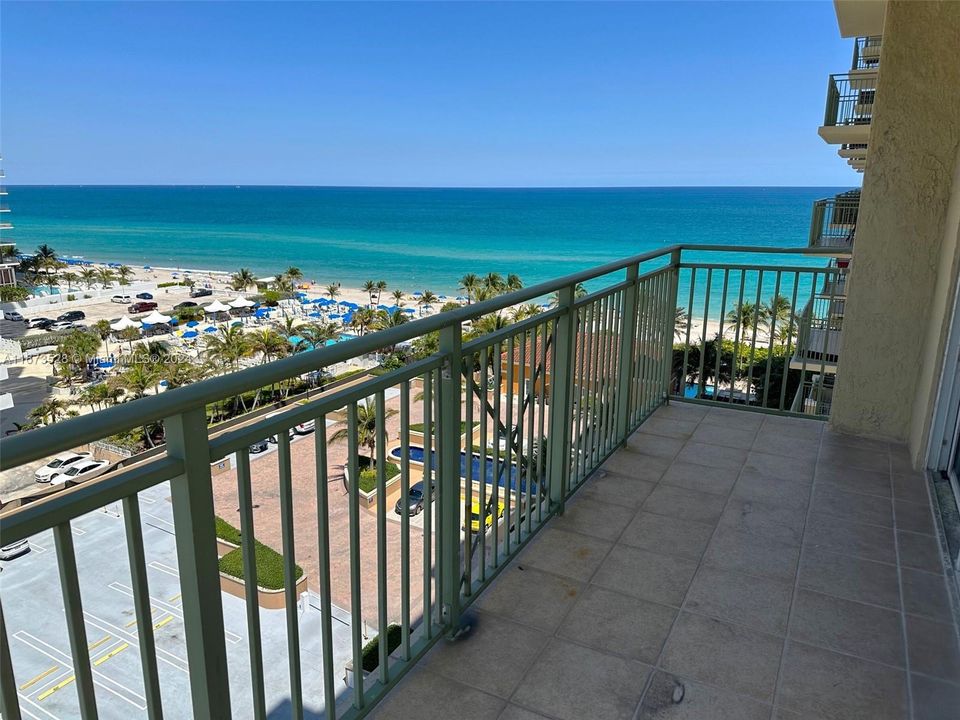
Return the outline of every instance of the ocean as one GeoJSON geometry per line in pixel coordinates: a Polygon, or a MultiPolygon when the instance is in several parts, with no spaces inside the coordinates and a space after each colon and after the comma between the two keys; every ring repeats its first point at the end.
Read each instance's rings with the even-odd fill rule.
{"type": "MultiPolygon", "coordinates": [[[[355,287],[367,280],[385,280],[391,289],[456,294],[458,280],[464,273],[517,273],[528,285],[623,257],[677,243],[803,247],[807,244],[812,202],[847,188],[801,187],[538,189],[407,189],[385,188],[170,186],[12,186],[8,198],[15,229],[5,236],[26,253],[46,242],[61,255],[131,264],[234,271],[245,266],[263,277],[299,266],[306,279],[355,287]]],[[[725,255],[723,262],[751,261],[749,257],[725,255]]],[[[824,264],[807,259],[802,264],[824,264]]]]}

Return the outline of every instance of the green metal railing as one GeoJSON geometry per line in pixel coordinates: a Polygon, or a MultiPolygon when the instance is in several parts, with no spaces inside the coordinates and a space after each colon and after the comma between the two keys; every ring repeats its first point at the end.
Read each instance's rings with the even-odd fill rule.
{"type": "Polygon", "coordinates": [[[848,249],[852,247],[855,235],[861,191],[855,190],[832,197],[815,201],[812,214],[809,241],[810,247],[818,247],[848,249]]]}
{"type": "Polygon", "coordinates": [[[871,122],[878,75],[874,72],[862,72],[830,75],[828,82],[828,87],[824,121],[824,126],[838,126],[869,125],[871,122]]]}
{"type": "Polygon", "coordinates": [[[880,60],[882,41],[882,36],[877,36],[862,36],[855,39],[851,69],[855,70],[870,69],[878,68],[880,60]]]}
{"type": "MultiPolygon", "coordinates": [[[[296,719],[316,705],[304,689],[303,677],[321,675],[327,717],[362,717],[439,638],[460,632],[464,610],[551,516],[563,512],[565,501],[670,395],[789,414],[793,398],[782,359],[791,357],[801,318],[795,307],[841,269],[822,266],[822,259],[843,254],[833,250],[695,246],[671,246],[328,347],[220,377],[4,439],[0,444],[0,469],[9,470],[149,422],[163,422],[167,441],[162,453],[1,516],[0,543],[5,544],[53,530],[80,717],[97,717],[97,702],[71,525],[76,518],[114,503],[122,503],[147,711],[161,718],[166,694],[176,690],[160,686],[137,493],[166,482],[170,489],[193,717],[226,719],[233,712],[264,719],[279,691],[296,719]],[[329,393],[209,437],[206,410],[209,404],[429,334],[438,333],[438,351],[398,370],[329,393]],[[279,516],[283,561],[289,688],[267,687],[264,667],[279,660],[265,655],[261,635],[253,507],[264,482],[249,454],[250,443],[276,436],[279,516]],[[212,463],[226,458],[235,466],[244,574],[250,681],[230,685],[215,535],[212,463]],[[304,665],[297,608],[296,563],[304,532],[315,536],[322,633],[320,667],[304,665]],[[556,299],[548,311],[465,341],[462,324],[553,293],[556,299]],[[341,692],[331,639],[334,605],[349,606],[354,689],[341,692]],[[388,540],[388,495],[399,493],[401,507],[407,507],[412,483],[423,482],[423,530],[414,529],[406,511],[399,518],[399,548],[388,540]],[[382,638],[392,622],[402,627],[398,649],[379,642],[377,671],[363,674],[363,626],[372,617],[382,638]],[[342,457],[347,509],[345,526],[334,518],[329,485],[337,476],[334,454],[342,457]],[[288,429],[314,420],[314,450],[308,462],[292,448],[288,429]],[[719,252],[770,259],[789,253],[796,259],[790,266],[705,262],[719,252]],[[350,548],[348,578],[332,572],[330,548],[336,532],[343,532],[350,548]],[[312,477],[316,496],[294,496],[294,473],[312,477]],[[295,523],[296,510],[307,504],[316,515],[307,528],[295,523]],[[760,307],[785,296],[791,305],[765,316],[760,307]],[[376,556],[376,577],[363,573],[363,559],[376,556]],[[373,472],[373,493],[361,489],[363,478],[373,472]],[[325,429],[346,429],[343,443],[325,429]],[[360,526],[372,517],[374,531],[363,533],[360,526]],[[422,441],[409,430],[422,422],[422,441]],[[598,289],[583,295],[582,282],[598,289]]],[[[5,625],[0,628],[0,708],[5,719],[22,717],[15,668],[5,625]]]]}

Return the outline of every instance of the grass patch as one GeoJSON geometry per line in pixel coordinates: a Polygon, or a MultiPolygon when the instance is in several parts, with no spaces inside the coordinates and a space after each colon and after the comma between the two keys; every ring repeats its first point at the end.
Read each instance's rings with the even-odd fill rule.
{"type": "MultiPolygon", "coordinates": [[[[371,672],[377,669],[379,665],[379,635],[369,641],[362,649],[362,668],[364,672],[371,672]]],[[[401,627],[397,624],[390,624],[387,629],[387,653],[388,655],[399,647],[402,641],[402,632],[401,627]]]]}
{"type": "Polygon", "coordinates": [[[511,462],[515,462],[517,458],[517,454],[513,452],[509,454],[504,450],[495,450],[491,448],[487,448],[485,449],[478,445],[473,445],[472,450],[473,453],[481,455],[486,454],[488,458],[492,458],[495,456],[501,460],[505,460],[509,458],[511,462]]]}
{"type": "MultiPolygon", "coordinates": [[[[258,586],[266,589],[279,590],[284,588],[283,559],[282,555],[271,548],[255,540],[254,543],[258,586]]],[[[220,571],[235,578],[244,579],[243,570],[243,561],[241,548],[236,548],[222,557],[219,562],[220,571]]],[[[298,580],[303,574],[302,568],[298,564],[295,568],[295,576],[298,580]]]]}
{"type": "MultiPolygon", "coordinates": [[[[375,490],[377,485],[377,475],[376,470],[370,458],[361,455],[358,458],[358,466],[360,470],[359,484],[359,488],[367,494],[375,490]]],[[[385,467],[385,476],[387,482],[400,473],[400,469],[398,465],[392,462],[388,461],[385,467]]]]}
{"type": "Polygon", "coordinates": [[[241,535],[240,531],[222,518],[216,515],[215,520],[215,526],[216,536],[220,539],[239,546],[241,542],[241,535]]]}

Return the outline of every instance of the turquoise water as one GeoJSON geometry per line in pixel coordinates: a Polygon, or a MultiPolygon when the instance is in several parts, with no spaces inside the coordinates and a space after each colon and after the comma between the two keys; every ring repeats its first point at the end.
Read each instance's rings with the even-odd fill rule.
{"type": "MultiPolygon", "coordinates": [[[[297,265],[307,278],[326,284],[337,280],[347,287],[381,279],[408,292],[427,289],[438,293],[457,294],[457,280],[465,273],[517,273],[528,285],[630,255],[677,243],[800,247],[806,245],[813,200],[833,194],[845,188],[650,188],[628,189],[394,189],[278,187],[23,187],[10,187],[9,202],[15,229],[9,236],[23,252],[47,242],[62,255],[81,255],[90,260],[189,268],[234,270],[244,266],[263,276],[297,265]]],[[[723,262],[750,261],[756,258],[724,255],[723,262]]]]}

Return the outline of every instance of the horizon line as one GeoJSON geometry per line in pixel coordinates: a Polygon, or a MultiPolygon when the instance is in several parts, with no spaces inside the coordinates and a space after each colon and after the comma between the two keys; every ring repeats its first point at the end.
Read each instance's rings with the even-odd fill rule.
{"type": "Polygon", "coordinates": [[[620,190],[643,189],[721,189],[740,188],[759,189],[776,188],[780,189],[795,188],[823,188],[848,187],[848,185],[785,185],[773,184],[751,185],[740,184],[736,185],[571,185],[567,186],[553,185],[345,185],[327,184],[323,185],[293,184],[181,183],[27,183],[15,184],[5,183],[6,188],[52,187],[79,188],[188,188],[286,188],[398,190],[620,190]]]}

